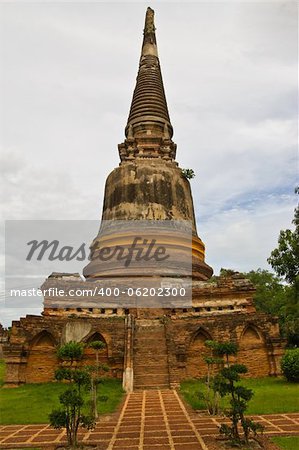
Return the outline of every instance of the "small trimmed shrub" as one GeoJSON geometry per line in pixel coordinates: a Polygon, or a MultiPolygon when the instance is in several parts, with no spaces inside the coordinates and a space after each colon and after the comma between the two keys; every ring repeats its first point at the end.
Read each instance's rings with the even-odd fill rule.
{"type": "Polygon", "coordinates": [[[57,429],[65,428],[67,437],[68,445],[72,448],[78,447],[78,433],[79,427],[93,429],[95,424],[94,417],[83,413],[84,405],[84,397],[82,391],[85,388],[89,388],[91,381],[90,375],[86,369],[79,369],[73,368],[74,361],[80,361],[83,357],[83,351],[84,347],[81,343],[70,341],[58,349],[57,354],[60,359],[66,361],[70,361],[70,367],[61,367],[55,370],[55,379],[58,381],[68,381],[69,387],[58,397],[61,405],[60,409],[53,409],[49,416],[50,425],[57,429]]]}
{"type": "Polygon", "coordinates": [[[299,348],[294,348],[296,349],[289,349],[287,350],[282,358],[281,363],[281,368],[284,375],[288,381],[293,382],[299,382],[299,348]]]}
{"type": "Polygon", "coordinates": [[[230,397],[230,408],[224,411],[225,416],[229,418],[231,422],[230,424],[225,423],[221,424],[219,431],[223,435],[228,439],[233,446],[241,447],[244,444],[249,445],[249,440],[251,433],[255,438],[259,432],[262,433],[264,429],[263,425],[250,419],[245,416],[245,413],[248,407],[248,403],[254,395],[253,391],[237,383],[241,380],[240,375],[247,373],[247,369],[246,366],[239,364],[233,364],[228,367],[224,367],[216,377],[214,383],[218,385],[218,390],[221,397],[228,396],[230,397]],[[240,433],[240,428],[242,428],[243,436],[240,433]]]}

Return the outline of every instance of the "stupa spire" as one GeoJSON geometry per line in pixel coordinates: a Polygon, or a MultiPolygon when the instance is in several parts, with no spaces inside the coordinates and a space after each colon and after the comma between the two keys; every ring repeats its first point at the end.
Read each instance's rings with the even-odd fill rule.
{"type": "Polygon", "coordinates": [[[141,54],[142,56],[151,55],[158,57],[157,46],[155,32],[156,29],[154,23],[154,10],[153,10],[149,7],[146,12],[144,31],[143,32],[144,36],[143,41],[141,54]]]}
{"type": "Polygon", "coordinates": [[[164,88],[157,47],[154,19],[154,10],[147,8],[143,36],[143,40],[139,64],[139,68],[128,119],[125,131],[126,139],[124,143],[119,145],[119,151],[121,160],[149,157],[157,157],[169,160],[175,159],[176,146],[171,140],[173,133],[173,129],[170,120],[164,88]]]}

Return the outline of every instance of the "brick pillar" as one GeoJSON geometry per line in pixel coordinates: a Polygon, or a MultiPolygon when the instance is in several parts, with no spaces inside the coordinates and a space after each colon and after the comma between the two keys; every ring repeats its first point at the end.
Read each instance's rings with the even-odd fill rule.
{"type": "Polygon", "coordinates": [[[27,358],[23,350],[23,346],[19,345],[15,345],[13,346],[6,344],[3,347],[4,358],[6,363],[5,382],[5,387],[12,387],[17,386],[20,384],[25,383],[25,370],[27,362],[27,358]]]}
{"type": "Polygon", "coordinates": [[[125,345],[124,360],[123,383],[123,387],[126,392],[133,392],[133,340],[134,320],[133,316],[130,314],[126,316],[125,323],[125,345]]]}

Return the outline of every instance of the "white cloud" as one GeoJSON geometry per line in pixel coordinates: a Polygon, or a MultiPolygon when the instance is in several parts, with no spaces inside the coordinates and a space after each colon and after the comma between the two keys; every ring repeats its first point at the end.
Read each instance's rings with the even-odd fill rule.
{"type": "MultiPolygon", "coordinates": [[[[154,2],[159,52],[170,114],[175,130],[174,140],[178,145],[177,159],[182,167],[192,167],[198,176],[191,183],[200,234],[207,246],[207,261],[217,269],[223,266],[243,270],[266,266],[266,259],[276,243],[279,230],[290,225],[295,201],[293,190],[296,180],[297,132],[297,16],[295,3],[265,2],[184,3],[154,2]]],[[[1,134],[3,186],[1,201],[3,218],[28,219],[100,219],[101,207],[105,180],[109,172],[118,165],[117,144],[122,141],[137,71],[145,8],[145,3],[59,3],[15,3],[1,3],[3,43],[0,54],[3,70],[0,94],[2,98],[1,134]]],[[[21,313],[7,312],[7,321],[21,313]]]]}
{"type": "Polygon", "coordinates": [[[206,254],[207,261],[214,269],[217,274],[222,266],[223,267],[246,272],[259,267],[270,270],[266,260],[270,255],[271,251],[277,246],[277,241],[279,230],[291,227],[293,201],[293,197],[289,195],[268,195],[261,199],[257,199],[250,204],[243,207],[237,206],[210,217],[201,224],[198,231],[205,243],[208,243],[206,254]]]}

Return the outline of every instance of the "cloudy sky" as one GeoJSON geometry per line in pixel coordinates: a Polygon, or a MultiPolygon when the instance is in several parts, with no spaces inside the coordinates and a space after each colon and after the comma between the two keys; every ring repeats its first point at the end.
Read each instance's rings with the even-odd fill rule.
{"type": "MultiPolygon", "coordinates": [[[[177,158],[182,168],[194,168],[197,177],[191,181],[199,233],[206,245],[206,259],[216,272],[222,267],[243,271],[268,267],[266,260],[276,243],[280,229],[290,227],[296,200],[293,192],[296,184],[297,164],[297,8],[296,2],[242,2],[178,3],[153,1],[149,4],[155,9],[159,53],[171,120],[175,131],[174,140],[178,145],[177,158]]],[[[0,166],[2,174],[1,207],[3,219],[100,219],[105,178],[118,164],[117,144],[122,142],[138,66],[145,12],[148,2],[106,2],[4,2],[0,5],[1,25],[0,63],[1,67],[1,157],[0,166]]],[[[2,307],[2,322],[7,324],[27,311],[2,307]]]]}

